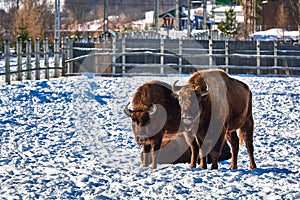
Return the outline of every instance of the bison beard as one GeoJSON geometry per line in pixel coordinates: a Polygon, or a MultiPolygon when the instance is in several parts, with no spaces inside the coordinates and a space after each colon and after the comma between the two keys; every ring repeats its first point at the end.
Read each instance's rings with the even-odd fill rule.
{"type": "MultiPolygon", "coordinates": [[[[145,167],[152,163],[152,168],[156,168],[158,163],[180,163],[189,162],[191,153],[186,143],[178,143],[178,139],[176,135],[179,129],[181,118],[181,113],[178,101],[174,96],[171,89],[171,86],[165,83],[157,81],[151,81],[153,82],[146,83],[139,87],[134,95],[132,103],[133,110],[129,109],[127,105],[124,111],[127,116],[131,117],[132,121],[132,126],[137,144],[143,146],[142,159],[142,165],[145,167]],[[179,151],[175,153],[176,157],[170,157],[170,154],[163,152],[164,147],[170,147],[171,143],[175,145],[171,153],[174,155],[174,151],[179,151]],[[161,127],[156,130],[150,127],[161,127]],[[165,111],[166,116],[162,116],[165,111]],[[156,109],[152,110],[156,107],[156,109]]],[[[231,156],[230,150],[224,146],[224,155],[222,160],[230,158],[231,156]]]]}

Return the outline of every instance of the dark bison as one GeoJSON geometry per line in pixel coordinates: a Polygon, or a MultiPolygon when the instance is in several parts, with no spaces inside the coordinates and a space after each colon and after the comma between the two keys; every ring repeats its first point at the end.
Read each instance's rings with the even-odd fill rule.
{"type": "MultiPolygon", "coordinates": [[[[152,165],[152,168],[156,168],[158,163],[168,163],[189,162],[191,153],[187,144],[181,137],[176,135],[180,127],[181,115],[181,111],[178,100],[174,97],[171,86],[165,83],[157,81],[153,81],[144,84],[138,88],[133,97],[132,104],[132,109],[128,108],[128,104],[125,108],[124,111],[127,116],[131,117],[132,121],[132,126],[134,133],[135,139],[138,145],[143,145],[142,158],[142,164],[144,167],[148,166],[151,161],[152,165]]],[[[230,158],[231,154],[229,148],[224,151],[223,160],[230,158]]]]}
{"type": "Polygon", "coordinates": [[[230,169],[237,169],[237,159],[239,148],[239,139],[237,136],[237,130],[241,141],[245,141],[250,161],[250,169],[256,168],[253,153],[253,130],[254,124],[252,114],[252,94],[248,86],[244,83],[230,77],[222,70],[202,70],[194,73],[185,86],[176,86],[176,81],[173,85],[172,90],[176,94],[181,106],[181,115],[184,129],[185,137],[192,150],[190,166],[195,167],[199,153],[201,158],[201,162],[200,167],[207,168],[206,161],[206,156],[209,152],[212,158],[212,169],[218,169],[217,162],[221,152],[222,147],[227,140],[231,144],[232,156],[230,169]]]}

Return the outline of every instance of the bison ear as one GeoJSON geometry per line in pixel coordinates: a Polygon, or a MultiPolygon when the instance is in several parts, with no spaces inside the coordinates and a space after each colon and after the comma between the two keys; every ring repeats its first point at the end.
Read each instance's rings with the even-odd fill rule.
{"type": "Polygon", "coordinates": [[[205,84],[200,85],[202,86],[198,85],[195,87],[194,88],[196,89],[194,89],[197,95],[201,95],[203,98],[203,96],[207,96],[209,94],[210,90],[209,86],[203,79],[203,83],[205,84]]]}
{"type": "Polygon", "coordinates": [[[194,86],[194,90],[197,95],[201,95],[201,87],[200,86],[196,86],[195,88],[194,86]]]}

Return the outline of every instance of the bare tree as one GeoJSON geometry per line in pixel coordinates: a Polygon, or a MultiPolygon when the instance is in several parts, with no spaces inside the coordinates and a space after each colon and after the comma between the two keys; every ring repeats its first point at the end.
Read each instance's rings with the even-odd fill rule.
{"type": "Polygon", "coordinates": [[[38,38],[43,39],[46,35],[46,31],[50,29],[51,29],[51,25],[53,24],[53,19],[52,12],[53,6],[49,4],[46,0],[23,0],[22,2],[22,6],[15,10],[14,24],[13,31],[13,36],[18,37],[16,36],[23,38],[23,39],[32,38],[38,38]]]}
{"type": "Polygon", "coordinates": [[[72,19],[71,21],[74,23],[81,23],[85,22],[97,4],[97,0],[88,0],[84,1],[80,0],[65,0],[65,3],[64,8],[69,11],[72,19]]]}
{"type": "Polygon", "coordinates": [[[291,9],[291,16],[292,14],[294,21],[295,19],[295,24],[299,27],[297,27],[300,32],[300,0],[288,0],[287,3],[291,9]]]}

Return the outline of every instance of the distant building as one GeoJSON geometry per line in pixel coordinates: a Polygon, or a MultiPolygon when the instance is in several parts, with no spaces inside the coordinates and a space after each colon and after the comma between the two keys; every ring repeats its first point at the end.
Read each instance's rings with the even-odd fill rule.
{"type": "MultiPolygon", "coordinates": [[[[226,12],[229,11],[230,7],[231,6],[219,6],[214,9],[214,19],[215,23],[219,24],[221,21],[225,21],[226,17],[226,12]]],[[[244,16],[243,7],[241,6],[232,6],[233,9],[236,14],[236,19],[238,23],[244,23],[244,16]]]]}
{"type": "MultiPolygon", "coordinates": [[[[176,10],[175,8],[166,11],[160,14],[159,15],[159,26],[163,28],[169,29],[173,29],[175,28],[176,18],[176,10]]],[[[179,7],[179,29],[182,30],[184,25],[184,22],[182,22],[182,19],[187,17],[187,12],[186,14],[187,7],[184,5],[180,6],[179,7]]]]}

